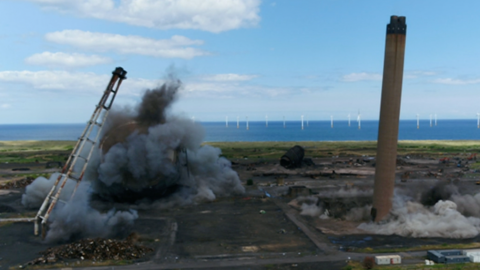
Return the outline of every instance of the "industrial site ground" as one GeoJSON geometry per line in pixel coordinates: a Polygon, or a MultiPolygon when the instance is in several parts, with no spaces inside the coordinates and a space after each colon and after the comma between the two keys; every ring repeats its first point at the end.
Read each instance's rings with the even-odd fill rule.
{"type": "MultiPolygon", "coordinates": [[[[208,144],[222,149],[223,156],[232,161],[232,167],[239,175],[246,190],[245,195],[219,198],[214,201],[159,209],[137,207],[139,217],[132,228],[116,238],[124,239],[133,232],[137,235],[136,244],[151,247],[154,251],[137,260],[119,260],[97,261],[73,259],[42,265],[27,265],[40,256],[38,252],[61,245],[60,243],[44,243],[40,237],[33,235],[33,223],[23,222],[0,222],[0,269],[19,268],[102,267],[107,269],[197,269],[363,269],[360,263],[365,257],[380,253],[401,254],[403,266],[374,267],[389,269],[428,269],[433,266],[423,266],[427,249],[480,248],[479,236],[469,239],[415,238],[367,233],[356,228],[362,222],[352,222],[339,218],[321,219],[302,215],[294,200],[300,196],[353,188],[371,188],[373,184],[376,142],[229,142],[208,144]],[[287,170],[279,165],[279,158],[293,145],[301,145],[305,150],[305,158],[310,158],[314,164],[295,169],[287,170]]],[[[480,146],[479,141],[399,141],[396,185],[406,187],[431,186],[440,181],[453,182],[462,190],[473,194],[479,192],[480,165],[475,156],[480,146]],[[443,158],[449,158],[448,162],[439,162],[443,158]]],[[[57,162],[64,162],[76,142],[23,141],[19,142],[0,142],[0,219],[28,217],[34,217],[37,210],[24,208],[20,201],[25,188],[21,186],[22,181],[59,171],[57,162]]],[[[94,200],[91,205],[100,210],[115,207],[121,209],[123,205],[112,205],[94,200]]],[[[458,269],[474,269],[475,265],[471,264],[458,269]]],[[[457,269],[451,265],[447,269],[457,269]]]]}

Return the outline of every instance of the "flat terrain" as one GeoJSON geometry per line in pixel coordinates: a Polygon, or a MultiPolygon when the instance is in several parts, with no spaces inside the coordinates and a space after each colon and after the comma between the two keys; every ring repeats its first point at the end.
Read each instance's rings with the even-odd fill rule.
{"type": "MultiPolygon", "coordinates": [[[[209,268],[228,269],[320,269],[341,269],[347,265],[346,258],[359,261],[368,254],[398,250],[407,264],[422,263],[426,252],[408,252],[414,248],[432,245],[448,248],[452,244],[475,245],[480,238],[458,240],[454,239],[418,238],[373,235],[356,229],[359,222],[348,222],[341,218],[325,220],[301,215],[299,209],[288,205],[299,196],[325,193],[347,188],[369,189],[373,185],[376,142],[261,142],[249,143],[239,142],[235,143],[207,143],[222,149],[222,154],[232,161],[232,167],[239,175],[247,191],[243,196],[219,198],[211,202],[194,204],[166,209],[139,208],[139,217],[131,230],[140,235],[139,243],[154,248],[154,252],[139,261],[121,262],[133,265],[121,267],[128,269],[180,269],[209,268]],[[279,166],[279,158],[293,145],[301,145],[305,150],[305,158],[312,158],[313,165],[291,170],[279,166]]],[[[399,145],[396,183],[397,187],[414,188],[419,185],[433,185],[439,181],[454,182],[464,192],[474,194],[480,190],[475,182],[480,180],[479,165],[474,156],[480,148],[480,141],[401,141],[399,145]],[[447,156],[450,161],[443,163],[438,160],[447,156]]],[[[59,169],[57,165],[47,167],[47,162],[63,162],[76,142],[32,142],[0,142],[0,185],[28,177],[45,176],[59,169]]],[[[22,265],[38,257],[38,253],[55,244],[44,244],[39,237],[33,236],[33,223],[0,222],[0,269],[22,265]]],[[[0,219],[33,216],[35,210],[25,209],[21,204],[21,198],[24,188],[0,189],[0,219]]],[[[70,261],[68,266],[75,265],[80,267],[97,266],[92,262],[83,262],[79,264],[70,261]]],[[[109,209],[110,205],[94,202],[96,209],[109,209]]]]}

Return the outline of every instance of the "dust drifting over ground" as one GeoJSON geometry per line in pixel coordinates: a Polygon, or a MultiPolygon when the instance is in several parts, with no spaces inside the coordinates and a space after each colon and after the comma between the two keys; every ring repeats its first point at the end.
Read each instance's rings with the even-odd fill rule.
{"type": "MultiPolygon", "coordinates": [[[[134,109],[112,110],[105,126],[103,137],[115,143],[95,151],[84,177],[71,201],[65,205],[58,203],[50,219],[51,223],[45,241],[67,241],[75,238],[96,237],[111,237],[128,230],[138,216],[134,209],[139,207],[146,208],[151,207],[164,208],[214,199],[219,196],[226,196],[244,193],[244,189],[236,172],[232,170],[230,161],[220,156],[222,150],[207,145],[201,146],[204,138],[204,129],[199,125],[186,118],[169,114],[169,108],[176,99],[182,83],[170,75],[166,82],[158,88],[146,91],[140,104],[134,109]],[[123,212],[113,209],[107,212],[101,212],[91,207],[92,197],[105,201],[113,201],[125,204],[131,208],[123,212]]],[[[54,174],[48,179],[40,177],[27,187],[21,201],[26,207],[38,209],[58,176],[54,174]]],[[[73,180],[69,179],[62,194],[66,201],[77,183],[73,180]]]]}
{"type": "Polygon", "coordinates": [[[455,238],[471,238],[477,236],[480,232],[480,194],[473,195],[467,194],[461,194],[455,185],[442,182],[432,188],[415,194],[410,195],[406,192],[401,190],[396,190],[393,200],[393,207],[388,217],[383,222],[377,223],[364,223],[359,226],[360,229],[371,232],[381,234],[395,234],[408,237],[432,237],[455,238]]]}
{"type": "MultiPolygon", "coordinates": [[[[398,187],[395,190],[392,209],[387,217],[381,222],[370,222],[370,215],[371,203],[366,203],[344,209],[339,218],[349,221],[365,221],[357,228],[374,234],[395,235],[418,238],[434,237],[463,239],[477,236],[480,232],[480,194],[462,194],[454,184],[440,182],[433,187],[423,186],[410,187],[406,189],[398,187]]],[[[338,202],[345,203],[358,196],[371,196],[372,190],[360,190],[354,189],[341,189],[335,192],[321,193],[317,196],[296,198],[301,206],[301,214],[316,217],[323,219],[332,218],[335,205],[326,206],[322,200],[328,200],[332,198],[343,198],[338,202]]]]}

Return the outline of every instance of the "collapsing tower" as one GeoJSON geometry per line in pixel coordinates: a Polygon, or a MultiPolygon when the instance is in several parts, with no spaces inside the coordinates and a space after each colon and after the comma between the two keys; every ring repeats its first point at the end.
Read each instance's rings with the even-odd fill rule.
{"type": "Polygon", "coordinates": [[[385,53],[381,103],[378,137],[373,202],[371,216],[373,221],[380,221],[388,214],[392,206],[392,199],[394,190],[397,149],[400,110],[405,48],[406,36],[406,30],[405,17],[391,16],[390,23],[387,27],[385,53]]]}
{"type": "Polygon", "coordinates": [[[82,134],[76,144],[66,163],[41,206],[34,220],[34,234],[38,236],[39,230],[39,224],[41,221],[42,229],[42,237],[45,237],[49,217],[57,202],[67,203],[69,202],[60,200],[60,196],[65,185],[69,179],[75,180],[77,184],[72,194],[68,194],[70,199],[74,196],[76,189],[83,177],[89,161],[95,148],[103,126],[113,103],[122,81],[126,78],[126,72],[122,67],[117,67],[112,73],[112,77],[90,120],[87,124],[82,134]]]}

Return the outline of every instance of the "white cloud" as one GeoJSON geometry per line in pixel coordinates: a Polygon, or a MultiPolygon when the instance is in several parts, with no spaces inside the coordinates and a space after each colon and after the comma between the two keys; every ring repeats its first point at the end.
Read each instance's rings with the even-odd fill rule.
{"type": "MultiPolygon", "coordinates": [[[[44,90],[52,90],[69,91],[67,92],[75,91],[83,93],[103,92],[111,77],[110,75],[100,75],[89,72],[50,71],[0,71],[0,82],[23,84],[35,89],[44,90]]],[[[159,81],[136,78],[129,78],[122,83],[120,92],[130,95],[139,95],[141,90],[154,87],[158,85],[159,81]]]]}
{"type": "Polygon", "coordinates": [[[203,80],[208,81],[226,82],[229,81],[247,81],[255,78],[259,76],[255,75],[246,75],[229,73],[227,74],[218,74],[204,77],[203,80]]]}
{"type": "Polygon", "coordinates": [[[4,103],[6,104],[1,104],[0,107],[2,109],[7,109],[11,107],[11,105],[9,104],[4,103]]]}
{"type": "Polygon", "coordinates": [[[476,84],[480,83],[480,79],[474,79],[466,80],[447,78],[441,78],[439,79],[433,80],[434,83],[452,85],[461,85],[476,84]]]}
{"type": "MultiPolygon", "coordinates": [[[[0,71],[0,83],[20,84],[25,85],[30,89],[36,89],[37,91],[50,91],[67,92],[72,96],[80,94],[102,94],[111,77],[109,73],[101,75],[89,72],[81,72],[61,71],[55,70],[53,71],[0,71]]],[[[248,97],[282,97],[298,91],[298,89],[288,88],[262,86],[250,84],[245,81],[234,80],[214,81],[205,81],[202,76],[192,78],[183,82],[183,86],[180,91],[180,95],[191,98],[210,98],[214,99],[223,98],[248,97]]],[[[157,87],[163,83],[163,81],[138,78],[127,78],[122,84],[119,94],[123,96],[140,96],[145,89],[151,89],[157,87]]]]}
{"type": "Polygon", "coordinates": [[[116,34],[103,33],[75,30],[66,30],[62,31],[48,33],[44,36],[48,41],[60,44],[64,44],[87,50],[100,52],[113,51],[123,54],[135,54],[159,57],[172,58],[179,58],[190,59],[197,56],[209,55],[209,53],[199,49],[186,46],[198,45],[202,45],[204,41],[198,40],[192,40],[186,37],[175,35],[169,39],[159,40],[131,35],[127,36],[116,34]]]}
{"type": "Polygon", "coordinates": [[[373,80],[380,80],[382,79],[382,75],[377,73],[367,73],[363,72],[361,73],[353,73],[345,75],[342,78],[343,81],[350,82],[362,81],[373,80]]]}
{"type": "Polygon", "coordinates": [[[191,97],[212,98],[226,98],[247,97],[251,98],[264,97],[278,97],[287,95],[297,91],[292,88],[286,88],[262,86],[250,84],[224,81],[225,82],[218,82],[186,81],[184,84],[181,94],[191,97]]]}
{"type": "Polygon", "coordinates": [[[91,17],[111,21],[152,28],[167,29],[197,29],[216,33],[243,27],[248,27],[257,25],[260,20],[259,13],[260,0],[145,0],[131,0],[127,1],[103,0],[87,0],[83,1],[61,0],[28,0],[38,4],[47,9],[58,11],[64,13],[68,13],[83,17],[91,17]]]}
{"type": "Polygon", "coordinates": [[[25,59],[25,63],[32,65],[37,65],[51,67],[63,67],[70,68],[91,66],[109,63],[113,61],[109,58],[96,55],[87,55],[75,53],[71,54],[60,52],[55,53],[49,52],[44,52],[42,53],[35,54],[25,59]]]}

